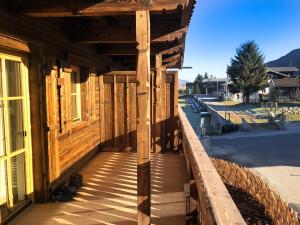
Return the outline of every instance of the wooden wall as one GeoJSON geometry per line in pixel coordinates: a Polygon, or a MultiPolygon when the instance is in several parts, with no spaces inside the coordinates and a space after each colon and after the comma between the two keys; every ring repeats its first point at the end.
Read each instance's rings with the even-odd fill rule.
{"type": "Polygon", "coordinates": [[[105,137],[102,141],[102,148],[111,147],[116,147],[125,150],[125,148],[129,147],[133,150],[136,146],[136,76],[135,72],[129,71],[120,72],[119,70],[115,72],[111,72],[103,75],[104,91],[104,110],[103,114],[105,118],[105,124],[103,128],[104,129],[105,137]]]}
{"type": "MultiPolygon", "coordinates": [[[[115,65],[109,58],[98,55],[95,49],[91,49],[81,45],[72,43],[65,37],[57,27],[48,27],[44,24],[28,18],[18,17],[7,12],[0,7],[0,47],[1,51],[9,51],[9,54],[21,54],[28,59],[29,65],[29,85],[31,124],[32,143],[33,173],[35,200],[40,202],[48,198],[50,184],[54,181],[81,157],[91,152],[92,147],[99,145],[100,139],[99,135],[92,135],[92,132],[100,130],[99,124],[90,118],[87,112],[85,122],[76,128],[71,126],[67,118],[71,115],[65,114],[60,114],[59,110],[66,107],[70,104],[70,100],[64,97],[63,93],[67,91],[61,82],[65,75],[69,73],[67,64],[71,64],[88,68],[90,73],[100,73],[107,72],[109,66],[115,65]],[[80,136],[82,141],[79,143],[75,136],[80,136]],[[62,115],[64,120],[60,121],[62,115]],[[68,158],[63,156],[68,154],[68,158]],[[63,134],[61,130],[65,131],[63,134]]],[[[91,108],[95,113],[95,117],[100,118],[100,113],[97,105],[97,101],[100,97],[99,84],[93,89],[95,97],[95,104],[85,101],[85,108],[91,108]]],[[[89,86],[88,82],[84,82],[82,89],[87,100],[89,99],[85,85],[89,86]]],[[[100,82],[99,76],[95,82],[100,82]]]]}
{"type": "MultiPolygon", "coordinates": [[[[154,114],[152,130],[153,151],[157,153],[169,151],[178,151],[178,87],[178,72],[169,72],[163,71],[161,80],[158,85],[155,81],[152,89],[153,93],[153,114],[154,114]]],[[[157,76],[156,78],[154,74],[154,80],[158,81],[157,80],[157,76]]]]}
{"type": "MultiPolygon", "coordinates": [[[[97,76],[87,70],[81,76],[86,78],[81,80],[82,121],[72,124],[70,116],[70,75],[72,71],[71,67],[59,68],[56,66],[52,66],[48,76],[46,74],[46,93],[48,130],[48,158],[49,182],[55,185],[57,179],[77,162],[95,148],[99,150],[120,151],[136,150],[136,91],[137,87],[135,71],[116,71],[97,76]]],[[[177,129],[177,114],[176,110],[177,106],[177,73],[164,72],[161,87],[163,89],[161,99],[162,106],[160,109],[163,115],[159,124],[161,129],[157,132],[154,114],[156,110],[156,100],[152,98],[152,135],[158,137],[159,145],[161,145],[161,152],[171,151],[176,150],[175,146],[177,129]]],[[[155,85],[152,85],[152,96],[154,96],[156,91],[155,85]]],[[[153,151],[158,152],[154,148],[154,143],[152,143],[153,151]]],[[[152,79],[156,79],[153,72],[152,79]]]]}
{"type": "MultiPolygon", "coordinates": [[[[131,149],[135,150],[136,146],[136,75],[135,71],[115,71],[103,75],[104,85],[104,105],[105,125],[104,127],[105,139],[101,141],[103,142],[103,147],[118,147],[122,150],[124,150],[128,147],[131,149]]],[[[152,114],[151,118],[152,122],[152,146],[154,152],[163,152],[177,150],[176,138],[177,132],[178,111],[177,88],[178,76],[177,72],[163,72],[163,79],[160,87],[162,90],[159,94],[158,99],[156,99],[155,94],[158,88],[154,85],[155,73],[152,73],[152,92],[151,96],[152,110],[152,114]],[[158,123],[157,122],[155,113],[158,109],[162,115],[158,123]],[[155,145],[160,145],[161,151],[155,150],[155,145]],[[157,109],[157,101],[161,101],[161,107],[157,109]],[[160,126],[160,130],[156,128],[160,126]]]]}
{"type": "MultiPolygon", "coordinates": [[[[72,172],[84,157],[110,147],[117,147],[121,150],[136,149],[136,92],[137,88],[135,71],[112,72],[103,74],[102,72],[111,62],[101,58],[97,59],[95,53],[74,45],[59,35],[49,34],[45,35],[42,28],[36,23],[34,29],[30,21],[21,21],[12,17],[4,12],[0,11],[0,17],[7,21],[11,20],[14,25],[13,29],[6,23],[0,22],[0,47],[14,51],[21,52],[28,56],[29,61],[30,101],[32,128],[32,143],[35,201],[41,201],[49,198],[49,191],[72,172]],[[70,83],[69,78],[72,71],[71,65],[79,66],[82,72],[81,83],[82,121],[72,125],[70,106],[71,102],[70,95],[70,83]]],[[[158,109],[161,113],[161,119],[159,123],[159,131],[155,127],[157,123],[154,112],[158,110],[156,102],[157,87],[155,86],[156,74],[152,71],[152,135],[158,137],[158,141],[162,151],[174,150],[174,128],[176,114],[173,109],[178,104],[174,101],[177,90],[176,85],[177,73],[163,73],[161,88],[159,96],[162,107],[158,109]]],[[[153,151],[160,152],[155,150],[155,145],[153,140],[153,151]]]]}

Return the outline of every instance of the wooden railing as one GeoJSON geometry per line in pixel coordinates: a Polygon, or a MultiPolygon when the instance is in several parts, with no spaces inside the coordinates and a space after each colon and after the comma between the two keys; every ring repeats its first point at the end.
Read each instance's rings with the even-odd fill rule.
{"type": "Polygon", "coordinates": [[[189,193],[188,214],[192,220],[196,218],[198,224],[205,225],[246,225],[246,224],[220,177],[198,138],[182,109],[179,106],[179,118],[181,135],[183,148],[187,164],[188,178],[188,184],[185,191],[189,193]]]}

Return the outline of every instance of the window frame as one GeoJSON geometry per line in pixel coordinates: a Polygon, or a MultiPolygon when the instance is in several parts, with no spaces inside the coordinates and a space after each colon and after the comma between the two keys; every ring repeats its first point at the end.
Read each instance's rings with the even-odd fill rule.
{"type": "Polygon", "coordinates": [[[80,67],[78,66],[71,66],[70,82],[70,88],[71,108],[71,112],[72,124],[74,124],[82,121],[81,104],[81,84],[80,79],[81,81],[81,74],[80,67]],[[79,117],[74,117],[73,114],[73,96],[76,96],[76,109],[78,116],[79,117]],[[73,83],[72,82],[72,76],[74,76],[74,72],[76,74],[76,78],[75,79],[77,83],[75,83],[76,92],[73,92],[72,87],[73,83]]]}
{"type": "Polygon", "coordinates": [[[96,98],[96,93],[97,77],[95,73],[90,73],[89,75],[90,81],[90,85],[89,89],[90,93],[89,95],[90,101],[90,118],[91,122],[97,120],[96,117],[96,103],[97,105],[96,98]]]}

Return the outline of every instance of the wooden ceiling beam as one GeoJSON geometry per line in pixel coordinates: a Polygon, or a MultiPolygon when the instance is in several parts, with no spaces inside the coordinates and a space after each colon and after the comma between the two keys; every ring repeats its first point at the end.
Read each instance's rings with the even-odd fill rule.
{"type": "Polygon", "coordinates": [[[175,11],[179,8],[186,8],[191,0],[178,0],[174,1],[166,0],[125,0],[127,1],[119,0],[89,0],[85,1],[73,0],[53,0],[51,1],[41,0],[39,1],[27,1],[22,5],[18,7],[19,14],[25,15],[33,17],[68,17],[91,16],[121,15],[127,15],[129,14],[134,15],[136,11],[141,10],[148,10],[152,12],[158,12],[160,13],[168,11],[175,11]]]}
{"type": "MultiPolygon", "coordinates": [[[[96,47],[99,54],[111,56],[126,55],[137,55],[136,44],[97,44],[96,47]]],[[[151,47],[151,55],[161,54],[162,55],[177,53],[182,50],[183,46],[183,44],[178,44],[177,42],[171,43],[166,43],[152,44],[151,47]]]]}
{"type": "Polygon", "coordinates": [[[165,67],[168,68],[181,68],[181,65],[182,59],[180,58],[176,60],[169,63],[164,64],[165,67]]]}
{"type": "MultiPolygon", "coordinates": [[[[120,29],[110,28],[109,30],[105,29],[101,32],[87,32],[83,33],[81,32],[76,35],[72,34],[73,41],[76,42],[83,44],[87,44],[108,43],[136,43],[135,34],[129,29],[120,29]]],[[[187,27],[177,30],[173,31],[167,30],[154,31],[151,35],[151,43],[172,42],[178,40],[178,42],[181,42],[184,38],[187,31],[187,27]]]]}
{"type": "Polygon", "coordinates": [[[170,63],[180,58],[181,58],[181,53],[177,53],[177,54],[171,56],[164,59],[163,58],[163,63],[168,64],[166,63],[170,63]]]}

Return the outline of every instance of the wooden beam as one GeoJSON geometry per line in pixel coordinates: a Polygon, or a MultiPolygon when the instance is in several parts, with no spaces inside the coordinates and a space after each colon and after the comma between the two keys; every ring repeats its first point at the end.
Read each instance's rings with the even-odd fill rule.
{"type": "Polygon", "coordinates": [[[177,59],[172,62],[164,64],[165,67],[168,68],[180,68],[181,66],[182,58],[181,57],[177,59]]]}
{"type": "Polygon", "coordinates": [[[163,63],[170,63],[180,58],[181,57],[181,53],[177,53],[177,54],[171,56],[164,59],[163,58],[163,63]]]}
{"type": "Polygon", "coordinates": [[[30,52],[30,48],[28,44],[20,40],[19,40],[0,34],[0,46],[6,48],[16,50],[23,52],[29,53],[30,52]]]}
{"type": "Polygon", "coordinates": [[[100,16],[128,14],[134,14],[138,10],[148,10],[152,12],[162,13],[164,11],[175,11],[180,6],[184,8],[188,5],[189,0],[178,0],[174,1],[166,0],[138,0],[118,1],[104,0],[99,3],[95,3],[95,1],[86,1],[64,0],[56,0],[52,1],[47,1],[34,3],[30,5],[27,1],[20,6],[19,14],[35,17],[68,17],[91,16],[100,16]]]}
{"type": "Polygon", "coordinates": [[[157,38],[155,38],[152,40],[150,41],[153,43],[164,42],[168,41],[172,41],[176,40],[181,41],[184,39],[188,29],[186,28],[188,27],[183,27],[185,28],[182,28],[173,32],[171,32],[165,35],[161,36],[157,38]]]}
{"type": "Polygon", "coordinates": [[[180,51],[182,51],[183,47],[184,49],[184,44],[182,43],[180,44],[179,44],[171,48],[165,50],[158,53],[157,54],[163,55],[167,54],[171,54],[176,53],[180,51]]]}
{"type": "Polygon", "coordinates": [[[149,11],[136,11],[136,37],[138,54],[137,61],[137,201],[138,225],[150,225],[151,223],[150,219],[151,213],[151,169],[150,154],[151,148],[150,113],[150,62],[150,18],[149,11]]]}
{"type": "MultiPolygon", "coordinates": [[[[130,43],[136,43],[136,41],[134,33],[127,29],[123,28],[116,29],[114,28],[107,29],[100,32],[82,32],[84,33],[79,32],[76,36],[73,35],[72,41],[84,44],[111,43],[123,44],[130,43]]],[[[187,31],[187,27],[177,29],[173,27],[172,29],[163,29],[152,34],[151,43],[155,43],[170,42],[178,40],[180,43],[184,38],[187,31]]]]}
{"type": "MultiPolygon", "coordinates": [[[[135,45],[137,44],[127,44],[129,43],[121,44],[111,44],[108,43],[104,44],[97,44],[97,51],[99,54],[106,55],[113,55],[111,56],[118,55],[137,55],[137,51],[135,45]]],[[[183,43],[179,44],[176,42],[165,42],[167,43],[162,43],[152,44],[151,47],[151,55],[161,54],[162,55],[171,54],[179,52],[184,47],[183,43]]]]}

